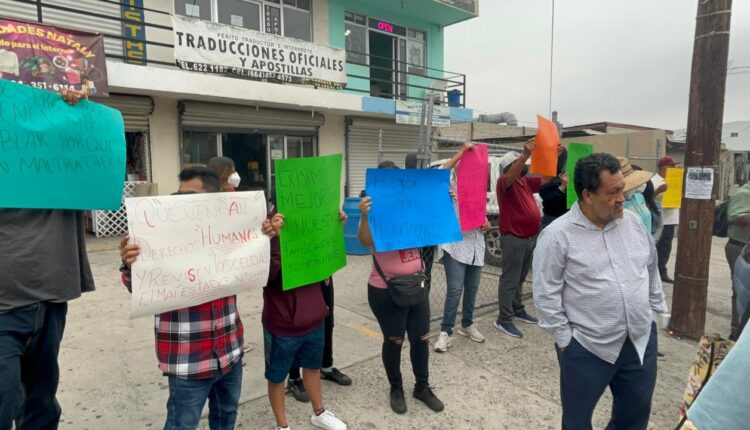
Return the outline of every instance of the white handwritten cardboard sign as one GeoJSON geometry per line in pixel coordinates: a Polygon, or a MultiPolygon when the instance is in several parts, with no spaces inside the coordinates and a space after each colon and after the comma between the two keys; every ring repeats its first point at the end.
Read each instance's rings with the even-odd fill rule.
{"type": "Polygon", "coordinates": [[[260,231],[267,213],[264,192],[231,192],[133,198],[125,199],[131,242],[140,245],[140,255],[132,267],[132,296],[131,319],[188,307],[236,294],[240,289],[262,287],[267,284],[270,260],[270,239],[260,231]]]}

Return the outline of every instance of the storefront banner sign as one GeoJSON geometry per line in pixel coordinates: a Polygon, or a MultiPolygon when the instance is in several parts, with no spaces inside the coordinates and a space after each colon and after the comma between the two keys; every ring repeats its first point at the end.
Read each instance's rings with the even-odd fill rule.
{"type": "Polygon", "coordinates": [[[0,207],[9,208],[75,209],[84,210],[118,210],[121,205],[126,165],[125,131],[122,117],[119,111],[84,99],[74,106],[70,106],[58,94],[0,79],[0,179],[4,183],[0,198],[0,207]]]}
{"type": "Polygon", "coordinates": [[[531,160],[530,173],[553,177],[557,175],[557,166],[558,150],[560,139],[557,127],[555,123],[543,117],[538,115],[538,130],[535,141],[536,146],[531,155],[531,160]]]}
{"type": "Polygon", "coordinates": [[[340,89],[345,87],[347,80],[345,68],[346,54],[344,50],[299,40],[222,24],[172,14],[172,21],[174,29],[174,53],[177,64],[182,69],[199,72],[212,73],[280,83],[301,84],[314,85],[320,87],[340,89]]]}
{"type": "Polygon", "coordinates": [[[684,197],[690,199],[706,200],[711,199],[714,181],[714,169],[710,167],[688,167],[686,176],[685,193],[684,197]]]}
{"type": "Polygon", "coordinates": [[[82,90],[84,86],[88,88],[89,95],[105,96],[109,94],[103,36],[99,34],[51,26],[33,22],[0,18],[0,78],[30,85],[36,88],[59,92],[64,89],[82,90]]]}
{"type": "Polygon", "coordinates": [[[461,231],[467,231],[480,227],[486,223],[487,189],[489,169],[488,162],[488,150],[486,145],[475,145],[473,150],[464,151],[457,168],[457,193],[461,231]]]}
{"type": "Polygon", "coordinates": [[[146,65],[148,56],[147,51],[145,10],[143,7],[143,0],[124,0],[121,4],[123,47],[123,55],[126,57],[125,62],[131,64],[146,65]]]}
{"type": "MultiPolygon", "coordinates": [[[[416,125],[419,126],[422,118],[423,103],[419,103],[400,101],[396,101],[396,124],[416,125]]],[[[432,127],[446,128],[451,126],[450,107],[444,106],[433,106],[432,127]]]]}
{"type": "Polygon", "coordinates": [[[668,168],[666,174],[667,191],[663,194],[662,207],[665,208],[681,208],[683,189],[684,168],[668,168]]]}
{"type": "Polygon", "coordinates": [[[281,232],[282,283],[284,291],[324,280],[346,265],[345,245],[343,231],[343,224],[339,219],[341,188],[342,154],[329,155],[331,156],[288,159],[275,161],[276,201],[279,213],[285,215],[285,225],[281,232]]]}
{"type": "Polygon", "coordinates": [[[593,147],[591,144],[575,143],[570,143],[567,149],[568,153],[566,164],[566,172],[568,175],[568,183],[566,191],[567,207],[569,210],[577,200],[578,200],[574,185],[574,178],[575,166],[580,159],[593,154],[593,147]]]}
{"type": "Polygon", "coordinates": [[[369,217],[369,224],[374,241],[376,251],[380,252],[416,248],[460,241],[462,237],[458,222],[449,191],[450,179],[450,171],[446,169],[368,169],[366,173],[366,194],[372,198],[372,206],[369,217]]]}
{"type": "Polygon", "coordinates": [[[168,196],[125,198],[130,241],[140,246],[140,255],[131,268],[132,289],[131,308],[131,319],[152,315],[201,304],[212,300],[237,294],[241,289],[262,288],[267,284],[270,264],[270,240],[262,231],[262,223],[267,217],[265,194],[260,191],[244,192],[188,194],[168,196]]]}

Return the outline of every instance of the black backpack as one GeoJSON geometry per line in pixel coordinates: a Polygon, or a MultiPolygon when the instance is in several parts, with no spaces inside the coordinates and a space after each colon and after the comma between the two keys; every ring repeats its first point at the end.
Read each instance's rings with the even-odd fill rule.
{"type": "Polygon", "coordinates": [[[719,237],[727,237],[728,233],[728,211],[729,199],[715,206],[713,229],[713,235],[719,237]]]}

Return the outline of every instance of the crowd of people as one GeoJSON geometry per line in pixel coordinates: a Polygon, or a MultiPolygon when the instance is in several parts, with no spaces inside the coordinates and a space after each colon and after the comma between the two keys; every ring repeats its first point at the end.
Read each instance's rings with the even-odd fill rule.
{"type": "MultiPolygon", "coordinates": [[[[528,175],[527,162],[536,146],[532,138],[495,184],[501,212],[502,275],[498,286],[499,313],[494,325],[498,331],[518,339],[524,336],[514,323],[538,324],[553,337],[559,365],[563,429],[589,429],[594,408],[607,386],[611,389],[614,401],[609,429],[647,429],[657,370],[656,315],[668,313],[661,282],[672,282],[666,267],[679,215],[661,206],[667,168],[678,164],[668,156],[658,161],[659,173],[646,172],[622,158],[599,152],[577,161],[574,172],[565,172],[567,151],[560,146],[556,177],[528,175]],[[522,302],[522,287],[533,264],[534,318],[522,302]],[[577,203],[567,208],[568,174],[573,173],[577,203]],[[533,196],[540,193],[543,207],[541,214],[533,196]]],[[[57,359],[65,326],[68,302],[95,288],[87,257],[81,211],[0,208],[0,272],[0,378],[0,429],[55,429],[62,413],[56,399],[59,374],[57,359]]],[[[347,387],[353,380],[333,366],[334,290],[332,278],[287,291],[282,288],[282,266],[279,236],[288,219],[276,210],[275,195],[271,191],[262,232],[270,238],[270,275],[263,293],[262,325],[268,398],[278,430],[291,428],[285,413],[286,394],[311,405],[310,423],[322,429],[341,430],[348,426],[323,404],[322,378],[347,387]]],[[[196,429],[206,402],[210,429],[234,429],[242,386],[244,333],[235,295],[154,316],[156,360],[170,387],[164,429],[196,429]]],[[[359,242],[372,250],[372,266],[367,282],[367,300],[383,334],[381,357],[388,382],[390,407],[399,415],[407,412],[401,367],[402,347],[407,338],[414,377],[413,397],[437,413],[446,407],[430,385],[430,315],[427,259],[420,248],[378,252],[367,220],[375,201],[364,194],[360,201],[359,242]]],[[[462,241],[440,245],[447,281],[443,317],[433,350],[445,353],[451,346],[459,305],[462,301],[461,325],[454,331],[480,344],[486,340],[472,319],[484,261],[484,233],[493,227],[487,219],[483,226],[462,232],[462,241]]],[[[730,227],[726,253],[735,281],[738,304],[733,310],[732,336],[736,337],[747,320],[750,294],[746,274],[750,265],[746,244],[750,235],[750,185],[746,185],[730,201],[728,212],[730,227]]],[[[180,172],[178,194],[233,192],[241,183],[231,159],[216,157],[205,167],[187,167],[180,172]]],[[[127,236],[120,242],[122,284],[131,290],[131,268],[141,251],[127,236]]],[[[450,188],[458,217],[456,168],[473,145],[467,144],[441,167],[453,170],[450,188]]],[[[66,90],[62,96],[73,105],[82,95],[66,90]]],[[[378,168],[398,168],[394,162],[385,161],[378,168]]],[[[339,221],[347,222],[347,215],[339,211],[339,221]]]]}

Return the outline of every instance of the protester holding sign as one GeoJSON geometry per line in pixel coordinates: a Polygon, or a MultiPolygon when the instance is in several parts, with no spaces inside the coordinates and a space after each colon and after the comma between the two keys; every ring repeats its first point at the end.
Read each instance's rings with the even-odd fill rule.
{"type": "MultiPolygon", "coordinates": [[[[485,212],[484,223],[481,227],[462,231],[463,241],[442,245],[441,248],[444,252],[443,259],[446,275],[447,287],[441,331],[434,346],[436,352],[445,352],[452,344],[452,335],[459,303],[463,292],[463,306],[461,326],[457,331],[460,335],[465,336],[476,342],[482,343],[486,339],[473,323],[473,317],[476,297],[481,277],[482,268],[484,264],[485,244],[484,232],[488,231],[491,227],[485,212]]],[[[468,157],[474,155],[475,147],[470,143],[466,143],[462,149],[451,159],[443,165],[443,169],[454,169],[458,163],[462,163],[462,157],[467,154],[467,164],[472,160],[468,157]]],[[[456,195],[457,182],[461,182],[465,170],[459,168],[457,181],[456,174],[452,176],[451,187],[452,194],[456,195]]],[[[477,183],[482,185],[480,190],[485,196],[488,172],[485,168],[483,178],[478,178],[477,183]]],[[[455,203],[456,211],[461,218],[459,208],[462,204],[461,199],[467,193],[459,193],[455,203]]],[[[486,156],[482,161],[486,167],[487,163],[486,156]]],[[[461,225],[465,223],[464,219],[460,219],[461,225]]],[[[486,145],[483,149],[486,155],[486,145]]]]}
{"type": "MultiPolygon", "coordinates": [[[[85,245],[83,215],[81,211],[50,209],[0,209],[0,274],[0,382],[0,429],[9,429],[14,426],[20,429],[57,428],[62,411],[56,399],[59,376],[58,355],[65,327],[68,301],[78,298],[82,293],[95,290],[94,279],[90,268],[85,245]]],[[[62,91],[63,99],[74,106],[85,94],[73,91],[62,91]]]]}
{"type": "MultiPolygon", "coordinates": [[[[285,383],[291,367],[302,368],[303,384],[311,402],[314,413],[311,417],[311,422],[314,426],[329,430],[346,430],[348,426],[323,406],[321,379],[321,366],[325,339],[324,330],[324,322],[329,312],[322,294],[322,281],[284,291],[283,284],[281,242],[278,236],[286,224],[286,217],[273,209],[268,216],[277,234],[271,241],[271,253],[269,281],[263,292],[264,301],[262,314],[265,356],[265,377],[268,382],[268,397],[276,420],[277,430],[289,430],[285,409],[285,383]]],[[[339,219],[345,220],[345,216],[339,215],[339,219]]]]}
{"type": "MultiPolygon", "coordinates": [[[[211,428],[234,428],[242,381],[242,368],[241,361],[244,329],[237,310],[236,296],[232,295],[193,306],[155,315],[156,350],[160,368],[169,381],[170,394],[167,404],[167,415],[165,429],[197,429],[204,405],[209,399],[209,424],[211,428]]],[[[179,175],[180,185],[178,194],[220,193],[220,180],[217,174],[205,167],[190,167],[182,170],[179,175]]],[[[130,291],[132,283],[130,268],[140,254],[140,246],[130,243],[127,235],[120,243],[122,281],[130,291]]],[[[263,225],[263,233],[269,236],[275,236],[275,231],[267,220],[263,225]]]]}
{"type": "MultiPolygon", "coordinates": [[[[368,218],[373,205],[384,204],[384,202],[372,201],[370,197],[364,197],[360,202],[359,207],[361,214],[358,236],[360,243],[364,246],[372,248],[373,265],[368,282],[368,302],[381,328],[383,335],[382,358],[390,386],[390,405],[394,412],[403,415],[407,410],[400,367],[401,359],[401,351],[405,332],[409,336],[411,362],[416,381],[413,396],[424,403],[431,409],[437,412],[444,410],[444,405],[434,393],[429,385],[429,363],[430,313],[428,292],[424,288],[423,262],[418,248],[405,249],[380,252],[376,250],[368,218]]],[[[391,161],[383,161],[377,168],[399,168],[391,161]]]]}
{"type": "Polygon", "coordinates": [[[501,210],[500,224],[502,259],[502,276],[498,287],[499,307],[499,315],[494,324],[496,329],[516,338],[520,338],[524,335],[513,323],[513,319],[530,324],[536,324],[537,320],[527,313],[521,299],[523,284],[530,269],[537,238],[541,224],[541,217],[533,194],[538,192],[543,185],[549,182],[549,177],[526,176],[526,162],[536,147],[535,139],[531,139],[525,143],[523,152],[513,163],[506,166],[504,173],[497,181],[497,195],[501,210]]]}

